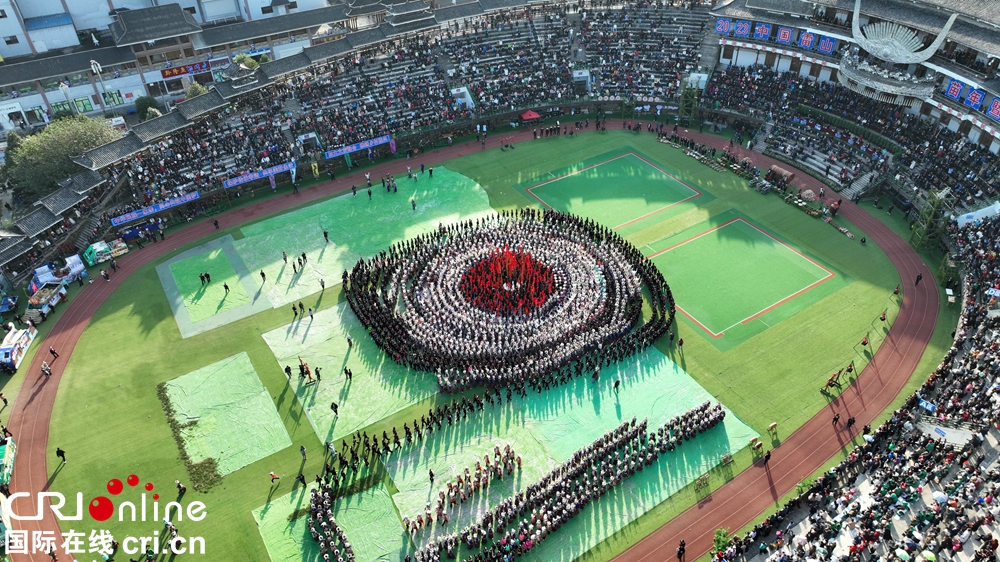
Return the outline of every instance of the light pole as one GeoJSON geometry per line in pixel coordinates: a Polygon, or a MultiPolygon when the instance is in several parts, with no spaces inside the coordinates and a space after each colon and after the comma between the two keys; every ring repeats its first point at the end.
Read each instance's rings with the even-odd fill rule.
{"type": "Polygon", "coordinates": [[[64,82],[60,82],[60,88],[64,95],[66,101],[70,108],[71,113],[75,114],[79,114],[79,110],[71,100],[69,94],[69,86],[64,82]]]}
{"type": "MultiPolygon", "coordinates": [[[[103,95],[103,99],[106,105],[108,101],[107,94],[107,90],[103,78],[101,65],[97,61],[91,60],[90,63],[92,72],[98,77],[102,87],[103,95]]],[[[115,108],[116,104],[112,98],[111,105],[111,111],[114,117],[118,117],[115,108]]]]}

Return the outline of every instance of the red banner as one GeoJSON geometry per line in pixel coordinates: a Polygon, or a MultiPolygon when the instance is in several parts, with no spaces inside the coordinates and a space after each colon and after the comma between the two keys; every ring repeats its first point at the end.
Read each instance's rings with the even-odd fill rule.
{"type": "Polygon", "coordinates": [[[165,79],[206,71],[209,69],[209,63],[204,61],[196,63],[174,67],[168,68],[161,70],[161,76],[165,79]]]}

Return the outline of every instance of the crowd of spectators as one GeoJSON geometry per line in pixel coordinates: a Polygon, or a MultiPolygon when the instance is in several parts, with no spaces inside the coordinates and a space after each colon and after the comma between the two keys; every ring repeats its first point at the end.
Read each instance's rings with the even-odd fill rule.
{"type": "Polygon", "coordinates": [[[665,101],[676,97],[681,83],[681,77],[700,66],[700,51],[706,19],[703,12],[690,12],[660,9],[653,5],[642,4],[618,10],[604,10],[584,13],[583,28],[583,44],[588,55],[590,71],[594,77],[596,93],[602,96],[616,96],[624,98],[658,98],[665,101]]]}
{"type": "Polygon", "coordinates": [[[890,172],[901,185],[915,192],[926,192],[930,187],[939,190],[958,207],[971,207],[984,200],[1000,195],[1000,158],[984,147],[970,141],[965,135],[908,111],[904,107],[883,102],[861,95],[833,82],[819,82],[788,72],[781,72],[759,65],[721,69],[713,75],[701,100],[705,108],[733,111],[777,124],[780,136],[782,131],[796,133],[794,138],[782,137],[780,143],[788,157],[802,157],[801,151],[811,148],[826,152],[851,172],[840,177],[850,179],[869,171],[890,172]],[[803,116],[795,111],[801,104],[855,123],[894,142],[903,149],[899,158],[888,159],[885,150],[874,148],[871,138],[838,129],[839,138],[819,138],[809,131],[816,124],[829,128],[836,128],[819,117],[809,117],[810,125],[802,128],[803,116]],[[799,134],[811,137],[804,143],[799,142],[799,134]]]}
{"type": "MultiPolygon", "coordinates": [[[[126,212],[195,190],[208,191],[230,177],[298,158],[311,159],[320,151],[388,134],[399,135],[463,121],[482,120],[499,112],[575,100],[586,91],[586,85],[573,82],[574,67],[590,67],[595,80],[592,95],[669,97],[676,92],[679,73],[696,66],[706,10],[638,1],[592,14],[574,12],[579,7],[542,5],[506,10],[453,23],[447,30],[437,30],[413,37],[383,42],[341,59],[312,67],[305,72],[246,95],[226,109],[151,143],[151,148],[111,167],[111,178],[128,177],[132,196],[115,210],[126,212]],[[472,106],[457,100],[451,89],[466,87],[474,100],[472,106]]],[[[375,159],[385,148],[372,150],[368,156],[375,159]]]]}
{"type": "Polygon", "coordinates": [[[884,423],[874,429],[866,425],[857,436],[849,425],[837,425],[856,445],[847,458],[773,514],[717,554],[717,560],[758,559],[773,562],[818,559],[841,561],[912,559],[927,551],[939,560],[954,560],[961,550],[971,560],[995,560],[1000,509],[1000,476],[996,464],[998,452],[989,441],[1000,418],[1000,394],[996,385],[1000,367],[1000,317],[988,314],[997,300],[985,291],[1000,287],[1000,267],[997,256],[1000,245],[1000,218],[994,217],[973,222],[960,228],[954,223],[948,228],[966,272],[963,279],[947,279],[944,284],[961,288],[962,311],[951,348],[924,384],[884,423]],[[953,445],[927,428],[942,423],[974,433],[966,445],[953,445]],[[933,413],[921,405],[934,404],[933,413]]]}

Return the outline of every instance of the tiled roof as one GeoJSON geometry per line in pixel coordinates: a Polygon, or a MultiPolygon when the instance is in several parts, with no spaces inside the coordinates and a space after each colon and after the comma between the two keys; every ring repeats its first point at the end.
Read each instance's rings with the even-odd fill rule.
{"type": "Polygon", "coordinates": [[[179,111],[172,111],[164,115],[136,124],[131,127],[131,132],[135,134],[142,142],[147,144],[168,134],[183,128],[191,123],[179,111]]]}
{"type": "Polygon", "coordinates": [[[429,6],[421,0],[409,0],[403,3],[388,6],[387,11],[390,14],[399,15],[417,12],[421,12],[429,10],[429,6]]]}
{"type": "Polygon", "coordinates": [[[200,35],[200,41],[207,47],[217,46],[259,37],[289,32],[301,29],[314,28],[327,23],[332,23],[346,20],[346,6],[342,4],[298,12],[286,15],[265,18],[248,22],[226,25],[204,29],[200,35]]]}
{"type": "Polygon", "coordinates": [[[123,46],[198,33],[203,30],[191,14],[182,9],[180,5],[171,3],[137,10],[117,10],[116,19],[109,26],[115,45],[123,46]]]}
{"type": "Polygon", "coordinates": [[[800,0],[747,0],[747,6],[751,8],[761,9],[775,12],[806,16],[812,16],[813,12],[812,7],[812,3],[808,4],[800,0]]]}
{"type": "Polygon", "coordinates": [[[19,219],[13,224],[28,237],[34,237],[63,220],[54,214],[44,206],[40,206],[35,210],[27,215],[19,219]]]}
{"type": "Polygon", "coordinates": [[[86,194],[79,194],[68,188],[63,187],[40,199],[35,205],[42,205],[55,215],[60,215],[67,210],[70,209],[88,197],[86,194]]]}
{"type": "Polygon", "coordinates": [[[432,13],[428,10],[411,11],[400,13],[388,13],[385,19],[386,23],[394,27],[397,27],[416,22],[420,22],[434,26],[438,25],[432,13]]]}
{"type": "Polygon", "coordinates": [[[131,131],[123,137],[110,143],[92,149],[79,156],[72,158],[75,163],[91,170],[99,170],[146,149],[146,145],[131,131]]]}
{"type": "Polygon", "coordinates": [[[258,68],[255,73],[246,79],[235,81],[230,80],[216,83],[215,88],[224,99],[230,99],[246,93],[252,91],[265,87],[274,82],[269,78],[258,68]]]}
{"type": "Polygon", "coordinates": [[[102,175],[92,170],[86,169],[56,183],[62,187],[67,188],[78,194],[85,194],[91,190],[108,181],[102,175]]]}
{"type": "Polygon", "coordinates": [[[524,6],[528,4],[528,0],[480,0],[480,3],[483,7],[485,11],[492,11],[516,7],[520,6],[524,6]]]}
{"type": "Polygon", "coordinates": [[[417,32],[438,27],[438,23],[432,18],[415,21],[411,21],[403,23],[391,23],[387,30],[387,35],[391,37],[409,33],[417,32]]]}
{"type": "Polygon", "coordinates": [[[202,115],[209,113],[227,106],[228,102],[213,88],[207,93],[193,98],[189,98],[175,106],[177,111],[186,118],[190,120],[202,115]]]}
{"type": "Polygon", "coordinates": [[[280,58],[260,65],[261,71],[268,77],[273,80],[283,75],[298,72],[306,69],[313,63],[310,59],[303,51],[296,54],[280,58]]]}
{"type": "Polygon", "coordinates": [[[357,49],[377,43],[381,42],[386,38],[386,34],[383,28],[387,26],[380,25],[372,28],[348,34],[346,38],[353,48],[357,49]]]}
{"type": "Polygon", "coordinates": [[[367,4],[354,7],[349,7],[346,11],[346,15],[352,17],[374,14],[385,11],[385,7],[380,4],[367,4]]]}
{"type": "Polygon", "coordinates": [[[106,47],[101,49],[84,50],[79,52],[57,56],[42,56],[33,58],[24,62],[7,63],[0,66],[0,85],[11,85],[53,77],[62,77],[91,69],[90,61],[95,60],[103,66],[110,66],[127,62],[135,62],[135,56],[128,47],[106,47]]]}
{"type": "MultiPolygon", "coordinates": [[[[894,0],[862,0],[861,9],[862,15],[872,15],[882,20],[895,22],[921,30],[934,35],[939,33],[952,13],[964,14],[983,11],[982,6],[993,5],[987,12],[990,16],[982,19],[994,25],[977,23],[961,16],[955,23],[948,35],[948,39],[989,54],[1000,56],[1000,33],[995,26],[1000,24],[996,2],[980,0],[927,0],[917,3],[894,0]]],[[[834,7],[847,11],[853,11],[855,0],[817,0],[817,4],[834,7]]]]}
{"type": "Polygon", "coordinates": [[[332,58],[344,55],[351,52],[353,49],[349,41],[345,38],[334,40],[312,47],[306,48],[303,53],[314,63],[322,62],[332,58]]]}
{"type": "Polygon", "coordinates": [[[22,235],[4,233],[0,239],[0,266],[4,266],[31,250],[35,242],[22,235]]]}
{"type": "Polygon", "coordinates": [[[477,2],[472,2],[453,6],[448,6],[437,9],[434,12],[435,17],[438,22],[444,22],[480,15],[484,13],[483,7],[477,2]]]}

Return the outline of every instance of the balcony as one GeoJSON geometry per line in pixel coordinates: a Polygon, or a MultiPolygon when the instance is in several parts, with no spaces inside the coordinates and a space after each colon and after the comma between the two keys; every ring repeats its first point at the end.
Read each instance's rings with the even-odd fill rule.
{"type": "Polygon", "coordinates": [[[858,93],[881,100],[881,97],[873,96],[868,92],[869,88],[880,94],[899,95],[921,99],[925,99],[933,95],[937,80],[936,76],[932,77],[918,78],[908,73],[888,70],[861,60],[856,55],[847,54],[840,60],[840,71],[838,75],[841,84],[858,93]]]}

